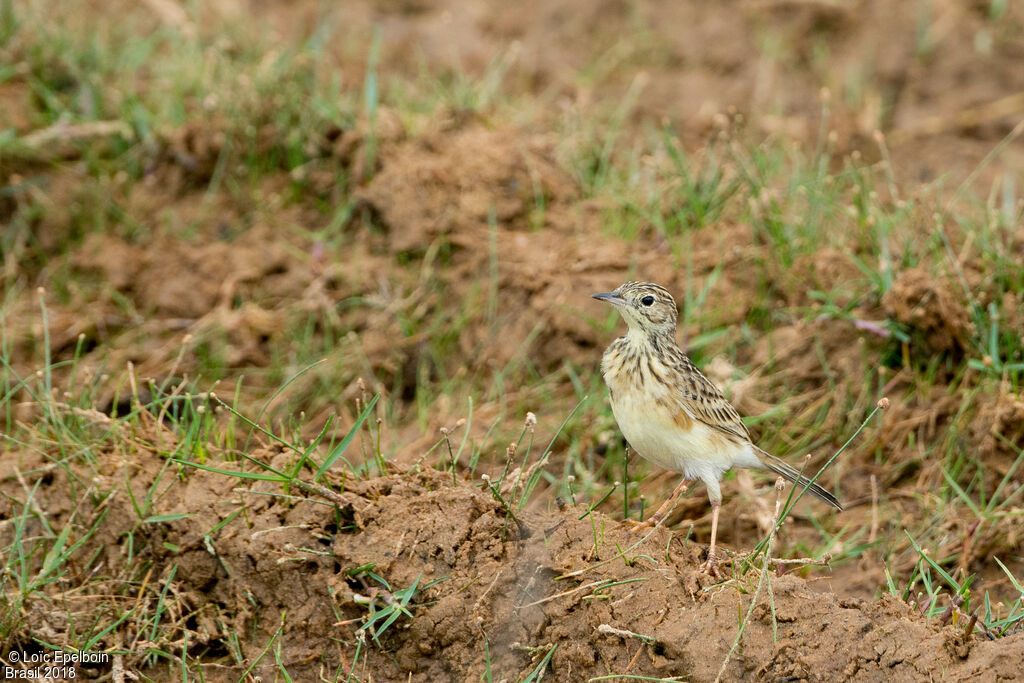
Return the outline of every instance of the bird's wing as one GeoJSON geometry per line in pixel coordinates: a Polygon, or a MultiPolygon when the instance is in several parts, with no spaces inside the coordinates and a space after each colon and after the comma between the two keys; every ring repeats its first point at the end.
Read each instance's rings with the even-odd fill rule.
{"type": "Polygon", "coordinates": [[[739,414],[714,384],[697,369],[689,359],[684,356],[674,364],[677,372],[677,383],[680,388],[676,397],[680,409],[692,418],[732,438],[742,441],[750,441],[750,435],[739,414]]]}

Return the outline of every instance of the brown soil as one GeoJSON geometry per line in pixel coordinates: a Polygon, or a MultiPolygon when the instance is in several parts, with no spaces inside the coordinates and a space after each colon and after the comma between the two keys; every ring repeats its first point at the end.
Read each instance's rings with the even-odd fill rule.
{"type": "MultiPolygon", "coordinates": [[[[161,377],[172,364],[178,373],[194,373],[196,357],[181,349],[214,348],[232,369],[267,366],[270,348],[281,343],[288,316],[312,312],[356,333],[347,339],[385,388],[412,384],[420,340],[402,335],[396,310],[418,300],[415,315],[432,321],[434,330],[460,313],[486,311],[492,286],[497,293],[492,321],[477,317],[460,329],[457,345],[459,363],[476,372],[526,359],[545,372],[568,360],[590,364],[601,341],[585,312],[586,293],[606,289],[635,269],[679,292],[687,275],[675,266],[664,243],[638,250],[635,243],[599,235],[600,210],[580,201],[572,179],[556,164],[554,140],[509,129],[491,129],[472,119],[450,121],[442,117],[436,129],[415,140],[394,143],[382,155],[380,172],[357,194],[370,222],[383,228],[383,235],[362,229],[342,253],[323,252],[317,245],[303,244],[263,224],[239,231],[231,206],[205,212],[194,207],[202,202],[174,172],[156,171],[185,194],[168,209],[177,224],[199,224],[197,237],[189,241],[165,236],[135,244],[114,236],[94,234],[62,261],[81,284],[61,298],[47,297],[54,359],[67,359],[74,353],[79,335],[113,368],[133,360],[141,377],[161,377]],[[374,305],[338,313],[338,303],[356,295],[371,300],[374,305]],[[400,268],[399,258],[426,259],[424,268],[400,268]],[[440,247],[449,253],[444,268],[432,264],[440,247]],[[528,343],[504,344],[505,339],[532,340],[528,343]]],[[[696,277],[704,277],[717,265],[737,265],[764,255],[747,226],[729,225],[705,229],[690,256],[696,277]]],[[[12,318],[30,328],[16,330],[16,368],[35,354],[44,335],[34,297],[24,296],[12,318]]],[[[717,313],[727,320],[741,321],[747,310],[731,290],[758,286],[753,272],[722,283],[717,313]]],[[[167,200],[147,185],[136,186],[126,201],[142,210],[167,200]]],[[[85,367],[100,365],[86,353],[85,367]]],[[[348,385],[357,377],[340,378],[348,385]]]]}
{"type": "MultiPolygon", "coordinates": [[[[411,619],[401,617],[380,638],[380,646],[367,642],[368,662],[355,668],[358,675],[372,672],[373,680],[476,680],[484,673],[488,656],[496,679],[525,677],[553,644],[558,646],[550,660],[553,680],[578,681],[615,672],[706,681],[714,679],[736,636],[739,610],[747,610],[757,576],[716,586],[697,570],[706,548],[692,540],[685,544],[662,529],[644,541],[599,512],[581,521],[582,507],[519,512],[520,528],[482,488],[430,469],[346,484],[346,501],[337,506],[253,494],[277,488],[192,469],[179,478],[164,470],[164,460],[141,446],[141,434],[124,434],[133,454],[102,453],[93,468],[72,468],[93,483],[75,502],[66,496],[72,485],[67,473],[26,452],[4,459],[3,489],[12,496],[23,493],[13,471],[48,470],[34,498],[51,524],[61,524],[75,511],[75,530],[68,541],[86,543],[76,558],[99,552],[117,599],[141,617],[108,635],[106,645],[137,651],[148,634],[131,625],[152,614],[164,590],[164,619],[176,625],[164,635],[173,642],[189,633],[189,654],[202,664],[205,681],[234,681],[245,668],[230,664],[228,638],[235,633],[249,660],[279,631],[280,661],[296,681],[349,670],[356,630],[369,609],[356,599],[376,594],[377,609],[385,607],[386,594],[376,582],[351,570],[368,565],[396,591],[414,585],[427,586],[410,601],[411,619]],[[128,484],[139,501],[156,482],[157,495],[147,515],[189,514],[188,519],[142,524],[125,494],[95,501],[90,494],[128,484]],[[98,534],[86,539],[84,533],[100,513],[106,516],[98,534]],[[209,531],[239,509],[245,510],[215,533],[209,531]]],[[[919,616],[902,602],[888,598],[875,602],[843,597],[794,575],[772,576],[743,632],[742,646],[726,668],[726,678],[825,680],[1015,679],[1024,649],[1020,636],[994,641],[919,616]]],[[[73,606],[55,611],[39,596],[24,606],[22,637],[60,642],[76,620],[95,615],[110,595],[78,595],[73,606]]],[[[274,449],[256,448],[252,455],[282,466],[285,456],[274,449]]],[[[277,664],[268,658],[252,672],[273,679],[277,664]]],[[[147,670],[157,680],[169,673],[163,664],[147,670]]],[[[128,655],[128,668],[139,667],[141,657],[128,655]]]]}
{"type": "Polygon", "coordinates": [[[883,299],[883,307],[891,318],[913,330],[920,338],[923,346],[929,353],[960,352],[967,348],[967,340],[972,331],[967,307],[957,296],[950,284],[937,282],[930,274],[920,269],[913,269],[902,272],[883,299]]]}
{"type": "MultiPolygon", "coordinates": [[[[900,181],[943,183],[954,189],[1018,123],[1024,110],[1024,72],[1017,66],[1024,57],[1024,9],[1008,2],[1003,18],[993,22],[989,3],[936,0],[921,4],[869,0],[852,5],[784,0],[677,3],[568,0],[531,0],[511,6],[456,2],[348,2],[339,29],[353,40],[337,40],[334,48],[346,65],[365,56],[365,49],[356,50],[377,25],[382,28],[385,62],[390,72],[413,73],[422,63],[479,77],[499,58],[511,62],[504,81],[509,91],[544,92],[544,104],[562,95],[584,103],[623,101],[631,88],[640,88],[632,120],[670,120],[689,139],[702,139],[721,116],[740,112],[759,133],[811,140],[817,137],[823,114],[838,154],[858,149],[873,160],[883,156],[874,139],[875,131],[883,131],[900,181]],[[578,74],[588,69],[600,79],[600,87],[581,86],[578,74]],[[831,91],[826,107],[821,101],[822,87],[831,91]]],[[[302,36],[324,18],[317,1],[238,0],[237,5],[257,9],[279,28],[302,36]]],[[[1005,150],[981,176],[987,180],[1024,170],[1024,149],[1018,143],[1005,150]]],[[[545,117],[557,117],[553,107],[545,117]]]]}

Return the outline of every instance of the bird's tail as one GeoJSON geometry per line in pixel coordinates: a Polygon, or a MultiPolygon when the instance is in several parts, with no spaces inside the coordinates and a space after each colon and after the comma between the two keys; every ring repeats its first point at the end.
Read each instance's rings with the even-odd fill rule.
{"type": "Polygon", "coordinates": [[[816,483],[811,483],[809,479],[785,462],[778,458],[762,450],[758,449],[761,461],[766,468],[793,483],[797,487],[804,488],[814,496],[839,510],[843,510],[842,506],[834,495],[816,483]]]}

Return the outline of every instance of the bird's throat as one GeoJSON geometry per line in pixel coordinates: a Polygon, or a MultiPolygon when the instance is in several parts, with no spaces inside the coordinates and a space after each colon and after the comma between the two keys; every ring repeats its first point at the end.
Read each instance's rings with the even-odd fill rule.
{"type": "Polygon", "coordinates": [[[676,345],[674,334],[669,334],[658,330],[644,329],[638,326],[630,325],[625,338],[627,347],[636,351],[657,351],[677,346],[676,345]]]}

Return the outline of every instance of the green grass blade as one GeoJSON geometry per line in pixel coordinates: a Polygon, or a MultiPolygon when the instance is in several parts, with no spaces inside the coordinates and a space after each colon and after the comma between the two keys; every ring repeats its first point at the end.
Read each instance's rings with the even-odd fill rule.
{"type": "Polygon", "coordinates": [[[558,646],[557,642],[550,648],[536,668],[532,671],[526,679],[524,679],[523,683],[531,683],[538,682],[543,679],[544,672],[554,653],[558,646]]]}
{"type": "Polygon", "coordinates": [[[297,372],[288,379],[279,387],[271,395],[265,402],[257,414],[255,421],[257,423],[260,421],[274,400],[286,390],[289,386],[303,375],[317,366],[325,362],[327,359],[320,359],[308,365],[297,372]]]}
{"type": "Polygon", "coordinates": [[[281,475],[277,475],[260,473],[254,473],[236,470],[228,470],[214,467],[203,464],[177,459],[171,459],[171,461],[181,465],[241,479],[248,479],[269,481],[288,482],[288,478],[281,475]]]}
{"type": "Polygon", "coordinates": [[[323,428],[313,442],[306,448],[301,457],[292,470],[289,478],[296,478],[313,452],[322,441],[334,421],[334,415],[330,415],[323,428]]]}
{"type": "Polygon", "coordinates": [[[39,575],[39,580],[42,581],[52,573],[64,560],[63,550],[69,537],[71,530],[70,519],[61,530],[54,544],[47,553],[44,559],[43,565],[39,575]]]}
{"type": "Polygon", "coordinates": [[[957,495],[971,510],[979,519],[984,519],[984,514],[962,488],[946,470],[945,468],[941,468],[942,473],[947,482],[957,495]]]}
{"type": "Polygon", "coordinates": [[[360,429],[370,414],[378,400],[380,395],[375,394],[344,438],[338,443],[325,460],[314,476],[314,482],[319,481],[325,472],[341,457],[360,429]]]}
{"type": "Polygon", "coordinates": [[[905,533],[915,549],[924,560],[959,594],[962,592],[961,585],[953,579],[951,575],[943,569],[940,565],[930,558],[911,535],[908,531],[904,530],[905,533]]]}
{"type": "Polygon", "coordinates": [[[998,557],[993,556],[993,558],[1007,576],[1010,581],[1016,590],[1024,597],[1024,586],[1016,579],[1008,568],[1000,561],[998,557]]]}
{"type": "Polygon", "coordinates": [[[191,518],[196,515],[192,513],[172,513],[170,514],[149,516],[143,520],[143,523],[147,524],[168,522],[177,520],[191,518]]]}
{"type": "MultiPolygon", "coordinates": [[[[256,423],[245,416],[218,397],[216,397],[217,402],[226,409],[253,429],[262,433],[274,441],[277,442],[301,455],[303,451],[295,445],[256,423]]],[[[248,444],[248,438],[245,446],[240,453],[246,451],[248,444]]]]}

